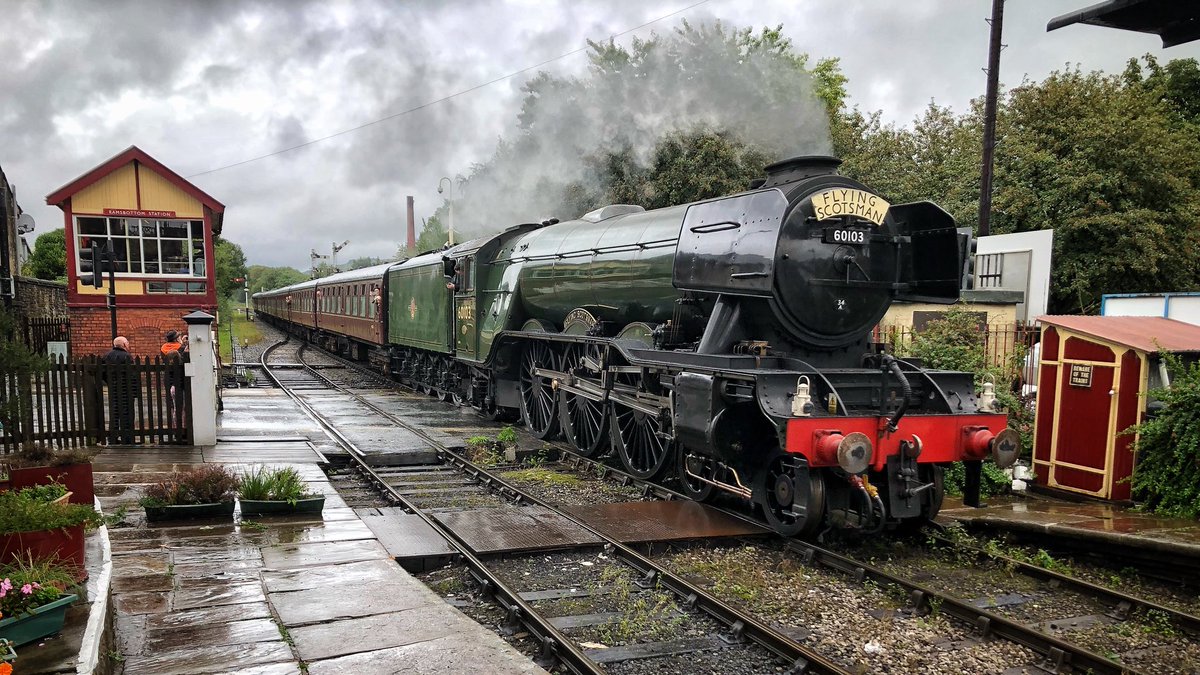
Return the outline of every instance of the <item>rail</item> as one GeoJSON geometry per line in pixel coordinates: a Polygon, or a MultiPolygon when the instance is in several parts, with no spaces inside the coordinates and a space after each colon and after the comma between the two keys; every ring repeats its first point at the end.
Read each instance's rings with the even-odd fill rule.
{"type": "MultiPolygon", "coordinates": [[[[542,500],[527,494],[497,476],[474,464],[418,427],[327,378],[316,370],[308,367],[312,376],[421,438],[436,450],[441,457],[495,490],[530,504],[542,506],[576,523],[603,541],[609,551],[639,571],[645,579],[657,581],[690,604],[702,610],[729,628],[735,637],[749,639],[793,664],[792,672],[846,674],[850,672],[822,655],[727,604],[575,517],[542,500]]],[[[601,673],[606,672],[480,561],[457,535],[392,488],[364,461],[361,451],[348,439],[271,374],[267,359],[280,342],[263,351],[262,366],[267,375],[338,441],[347,451],[358,469],[391,500],[417,515],[454,546],[467,566],[484,581],[488,591],[494,594],[511,617],[517,618],[543,646],[543,657],[555,656],[575,673],[601,673]]],[[[306,367],[302,355],[297,359],[306,367]]]]}

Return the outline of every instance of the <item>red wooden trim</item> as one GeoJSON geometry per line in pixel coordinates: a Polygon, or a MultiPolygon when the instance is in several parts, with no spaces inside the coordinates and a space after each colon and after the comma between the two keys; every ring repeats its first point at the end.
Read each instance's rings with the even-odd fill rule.
{"type": "Polygon", "coordinates": [[[150,156],[136,146],[131,146],[125,150],[48,195],[45,202],[49,205],[61,205],[67,198],[102,179],[117,169],[133,161],[140,162],[159,174],[185,192],[216,212],[223,213],[226,206],[150,156]]]}
{"type": "Polygon", "coordinates": [[[135,188],[136,208],[139,212],[142,209],[140,187],[140,172],[139,167],[140,163],[136,160],[133,161],[135,180],[135,188]]]}

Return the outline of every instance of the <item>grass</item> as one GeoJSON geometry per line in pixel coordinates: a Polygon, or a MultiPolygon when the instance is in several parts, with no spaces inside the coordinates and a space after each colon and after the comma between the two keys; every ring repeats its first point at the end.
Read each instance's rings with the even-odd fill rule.
{"type": "Polygon", "coordinates": [[[548,486],[567,486],[579,484],[582,480],[576,475],[562,473],[552,470],[536,467],[524,469],[501,472],[500,477],[506,480],[511,480],[548,486]]]}
{"type": "Polygon", "coordinates": [[[229,316],[232,316],[233,332],[239,343],[253,345],[262,341],[263,337],[257,321],[246,321],[244,307],[222,314],[222,323],[218,328],[219,348],[223,364],[231,362],[231,352],[229,316]]]}

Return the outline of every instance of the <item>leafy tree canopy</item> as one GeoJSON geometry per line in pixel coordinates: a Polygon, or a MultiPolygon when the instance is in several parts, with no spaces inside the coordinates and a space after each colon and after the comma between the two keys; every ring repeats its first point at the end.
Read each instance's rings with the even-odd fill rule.
{"type": "Polygon", "coordinates": [[[66,262],[65,229],[56,229],[39,235],[35,241],[34,249],[29,259],[24,266],[23,273],[28,276],[40,279],[66,282],[66,262]]]}
{"type": "Polygon", "coordinates": [[[247,268],[247,276],[251,293],[259,292],[263,290],[271,290],[308,280],[308,275],[292,267],[271,267],[260,265],[252,265],[247,268]]]}
{"type": "Polygon", "coordinates": [[[246,259],[241,247],[234,243],[219,237],[216,241],[214,263],[215,269],[217,294],[219,298],[227,298],[232,296],[242,289],[244,283],[234,280],[240,278],[245,279],[247,274],[246,259]]]}
{"type": "MultiPolygon", "coordinates": [[[[1055,229],[1050,310],[1057,313],[1090,313],[1096,311],[1103,293],[1195,290],[1200,284],[1200,143],[1195,116],[1200,109],[1200,69],[1193,58],[1160,66],[1149,56],[1145,68],[1133,61],[1123,74],[1085,73],[1076,68],[1054,72],[1041,82],[1026,82],[1002,95],[998,114],[992,224],[993,234],[1055,229]]],[[[846,160],[842,172],[864,181],[896,202],[926,199],[939,203],[965,226],[977,226],[982,140],[982,102],[977,100],[964,115],[933,104],[907,128],[880,124],[878,115],[855,110],[844,113],[833,124],[835,148],[846,160]]]]}

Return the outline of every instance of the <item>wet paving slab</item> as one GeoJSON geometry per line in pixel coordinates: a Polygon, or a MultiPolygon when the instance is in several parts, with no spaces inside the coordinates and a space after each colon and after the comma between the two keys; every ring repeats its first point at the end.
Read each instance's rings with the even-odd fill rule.
{"type": "Polygon", "coordinates": [[[272,569],[285,569],[336,564],[389,557],[385,548],[374,539],[366,540],[329,542],[315,542],[302,544],[277,545],[264,548],[262,552],[265,566],[272,569]]]}
{"type": "Polygon", "coordinates": [[[1118,505],[1096,502],[1066,502],[1039,495],[1029,495],[976,509],[962,506],[960,501],[948,497],[938,518],[947,521],[957,521],[970,525],[1017,532],[1027,532],[1091,542],[1096,546],[1117,546],[1155,550],[1195,559],[1200,563],[1200,524],[1193,520],[1163,517],[1140,513],[1118,505]]]}
{"type": "MultiPolygon", "coordinates": [[[[113,564],[112,603],[116,633],[126,673],[197,673],[230,672],[267,675],[301,673],[303,664],[323,672],[426,672],[457,672],[446,664],[470,664],[469,670],[492,673],[543,673],[491,632],[446,603],[402,569],[330,483],[317,463],[322,455],[314,451],[331,443],[295,404],[281,395],[239,392],[227,397],[217,448],[108,448],[94,463],[97,491],[107,514],[122,513],[122,523],[109,529],[113,564]],[[312,491],[326,495],[325,511],[316,515],[259,517],[243,522],[238,511],[229,519],[147,524],[136,501],[149,485],[204,462],[225,464],[236,470],[265,465],[296,467],[312,491]]],[[[359,424],[363,439],[377,434],[371,424],[359,424]]],[[[430,452],[410,434],[406,447],[430,452]]]]}
{"type": "Polygon", "coordinates": [[[140,675],[195,675],[215,673],[242,673],[251,672],[249,667],[272,665],[271,670],[263,671],[260,667],[258,672],[300,672],[290,645],[281,640],[271,642],[260,642],[245,644],[197,645],[170,651],[162,651],[125,656],[124,673],[136,673],[140,675]]]}
{"type": "Polygon", "coordinates": [[[449,637],[443,637],[419,643],[316,661],[308,665],[308,675],[339,675],[345,673],[360,675],[393,675],[398,672],[395,663],[405,663],[405,675],[445,675],[451,673],[482,673],[476,664],[487,663],[487,675],[531,675],[545,672],[523,657],[512,655],[496,649],[494,645],[474,643],[449,637]]]}

